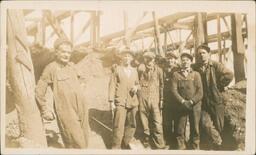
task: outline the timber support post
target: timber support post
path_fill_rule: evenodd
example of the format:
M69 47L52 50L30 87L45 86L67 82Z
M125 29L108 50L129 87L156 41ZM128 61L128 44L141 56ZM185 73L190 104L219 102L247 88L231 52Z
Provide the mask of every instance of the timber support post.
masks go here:
M23 12L19 10L8 10L7 23L7 40L8 46L7 57L8 77L7 81L9 82L12 93L14 96L13 100L18 114L19 130L20 132L19 137L17 137L20 147L25 148L37 148L41 147L43 148L47 147L46 137L40 112L35 99L35 83L34 68L32 63L30 50L26 32L24 19Z
M198 57L197 48L200 44L204 43L208 43L207 36L207 14L205 13L197 13L196 17L195 15L194 26L194 42L195 48L194 46L195 52L195 58L196 62L198 61Z
M234 72L235 80L236 84L238 82L246 79L245 74L245 68L244 64L245 56L245 48L243 40L242 31L242 15L237 13L231 15L231 22L232 30L231 28L232 34L232 47L234 63Z

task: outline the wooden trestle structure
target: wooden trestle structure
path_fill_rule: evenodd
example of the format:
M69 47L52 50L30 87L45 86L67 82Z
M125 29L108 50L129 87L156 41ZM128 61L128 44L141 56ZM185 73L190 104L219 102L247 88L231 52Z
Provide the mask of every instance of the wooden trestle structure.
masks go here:
M100 34L100 18L103 12L99 11L59 11L53 12L44 10L42 19L29 19L37 21L27 27L28 36L34 36L37 43L44 45L46 40L45 35L46 26L51 26L54 31L52 35L57 34L58 37L68 37L61 28L60 23L63 19L70 17L70 39L73 43L85 33L87 29L90 29L90 40L75 46L84 48L91 47L96 47L103 44L106 47L123 42L124 45L129 47L133 41L149 37L153 37L154 40L149 48L153 48L157 54L164 56L165 52L168 51L188 49L188 50L195 49L202 43L217 43L218 47L217 49L212 49L211 54L219 54L219 61L221 62L225 61L223 57L229 49L221 45L227 40L232 41L232 47L234 63L235 81L238 82L245 79L245 71L244 66L246 45L245 45L244 41L247 36L247 19L246 14L238 13L214 13L196 12L176 13L162 17L157 17L156 13L151 11L152 21L141 23L145 16L151 12L148 12L144 12L138 19L134 27L128 28L127 12L124 12L124 30L102 36ZM80 12L85 12L90 14L90 18L84 25L78 36L74 37L74 16ZM190 30L191 32L184 41L173 42L170 33L172 31L179 31L181 30ZM207 23L214 20L217 20L217 33L209 35L207 33ZM221 32L221 21L222 19L228 31L224 32ZM24 10L25 15L31 13L31 10ZM168 43L167 41L168 36L172 42ZM160 36L164 33L164 38ZM230 22L227 22L229 18Z

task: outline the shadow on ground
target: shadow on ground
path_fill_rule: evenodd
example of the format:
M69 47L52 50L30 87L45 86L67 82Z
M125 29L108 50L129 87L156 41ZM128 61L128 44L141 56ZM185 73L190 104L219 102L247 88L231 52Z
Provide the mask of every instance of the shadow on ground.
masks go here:
M93 118L97 120L105 125L109 128L112 129L112 116L110 111L104 111L92 108L92 109L89 110L89 123L91 130L95 132L102 137L104 143L107 149L111 149L112 137L112 131L104 127L99 123L92 119Z

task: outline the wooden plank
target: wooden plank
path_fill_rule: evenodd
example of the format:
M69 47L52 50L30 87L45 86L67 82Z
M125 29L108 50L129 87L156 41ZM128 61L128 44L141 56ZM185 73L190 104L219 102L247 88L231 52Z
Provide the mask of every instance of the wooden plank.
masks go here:
M23 12L24 16L28 15L34 11L31 9L24 9Z
M207 26L206 13L197 13L196 17L195 18L194 28L194 32L195 46L194 48L197 49L197 47L203 43L207 43L207 32L206 28ZM196 49L195 51L195 59L197 63L198 60L198 54Z
M123 42L126 47L130 48L130 38L128 30L128 16L126 11L123 11L123 22L124 26L123 24L124 28L124 35Z
M96 36L97 34L96 29L96 25L97 27L96 23L96 19L97 21L96 16L96 11L92 11L94 12L91 12L91 17L92 21L90 27L90 31L91 29L90 34L90 38L91 46L94 47L96 46L96 39L97 41Z
M53 14L54 18L55 16L58 21L59 21L64 19L70 16L70 11L55 11ZM30 35L34 36L36 32L37 25L38 24L34 23L30 25L26 28L27 30L27 34ZM81 11L74 11L74 15L75 14L79 12ZM49 26L49 22L48 24L47 22L45 26Z
M58 19L53 15L51 11L47 10L43 12L45 13L44 14L47 20L53 29L54 31L58 36L58 37L63 38L64 38L68 39L67 35L65 33L62 29Z
M70 39L73 44L74 40L74 12L72 11L70 11L70 18L71 16L70 21Z
M221 32L221 28L220 17L221 16L217 15L217 40L218 44L219 56L219 62L223 63L222 62L222 58L221 47L221 37L222 39Z
M97 27L96 28L97 34L96 38L97 36L97 43L98 45L101 41L100 40L100 27L101 23L100 25L100 20L102 12L101 11L97 11L96 14L97 12L96 17L97 15L96 22Z
M78 34L78 35L75 40L75 42L78 41L78 40L88 28L91 24L92 20L91 17L86 23Z
M155 37L156 41L156 47L157 51L156 49L157 53L161 56L164 57L163 47L163 43L160 35L160 30L159 30L160 28L159 27L158 18L155 12L153 10L152 14L154 22Z
M236 83L242 80L245 80L245 69L244 62L245 54L244 56L245 50L245 48L243 40L242 25L242 19L241 14L236 13L231 15L232 36L232 48L234 60L234 71L235 81Z

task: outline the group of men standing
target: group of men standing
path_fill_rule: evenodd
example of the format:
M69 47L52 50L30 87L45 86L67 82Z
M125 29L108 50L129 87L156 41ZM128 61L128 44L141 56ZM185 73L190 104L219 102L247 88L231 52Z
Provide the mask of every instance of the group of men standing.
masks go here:
M224 105L221 93L233 78L233 73L221 64L210 59L210 49L207 45L203 44L196 49L198 54L198 61L193 65L193 56L188 53L182 53L180 56L180 63L177 63L178 57L172 53L166 53L166 65L162 68L157 65L155 60L156 56L153 52L145 52L143 55L143 62L136 67L132 65L134 59L134 55L130 50L126 50L120 53L121 63L113 69L109 86L109 100L111 107L114 112L113 125L113 138L112 149L129 148L129 143L133 140L138 122L137 115L139 116L143 129L143 145L150 145L155 149L166 149L166 146L173 146L173 136L177 144L177 149L200 149L200 136L201 130L207 134L214 147L213 149L218 149L222 143L222 132L224 124ZM88 131L89 127L88 116L88 112L84 97L80 79L83 79L83 73L76 69L74 65L70 62L70 58L72 49L72 45L67 39L56 39L54 46L56 53L56 57L55 61L47 65L42 74L37 84L36 91L36 96L43 118L47 120L57 119L63 141L66 148L87 148L88 144ZM55 113L48 107L46 93L48 88L52 88L54 99L54 109ZM187 121L189 117L190 129L190 137L188 144L185 139L185 132Z
M206 133L212 143L212 149L219 149L222 144L222 134L224 123L224 105L221 93L223 92L225 87L233 80L233 73L221 64L210 59L210 48L205 44L203 44L196 49L198 54L197 56L198 60L195 64L192 64L193 60L193 56L188 53L181 53L180 58L180 63L176 63L179 58L171 52L166 54L166 63L163 68L159 67L155 61L156 55L152 52L145 52L143 55L143 62L136 67L132 67L132 63L134 56L132 52L127 50L120 53L121 63L115 68L111 77L109 88L109 99L111 106L114 111L113 140L112 148L115 149L127 148L134 135L138 121L135 114L138 114L144 131L143 140L143 145L150 145L155 149L166 149L173 146L176 141L176 149L200 149L200 135L201 131ZM189 119L190 129L190 135L188 144L185 139L185 133L187 121Z

